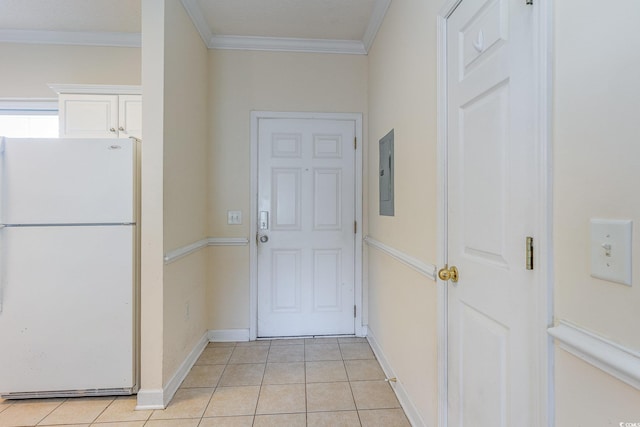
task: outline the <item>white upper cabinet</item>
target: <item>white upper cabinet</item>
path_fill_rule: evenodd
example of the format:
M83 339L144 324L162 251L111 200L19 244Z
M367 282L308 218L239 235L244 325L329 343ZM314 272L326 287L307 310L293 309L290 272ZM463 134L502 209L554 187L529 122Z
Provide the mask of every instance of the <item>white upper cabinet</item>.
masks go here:
M59 93L59 103L60 137L71 138L115 138L142 137L142 98L139 86L119 86L49 85L52 89Z

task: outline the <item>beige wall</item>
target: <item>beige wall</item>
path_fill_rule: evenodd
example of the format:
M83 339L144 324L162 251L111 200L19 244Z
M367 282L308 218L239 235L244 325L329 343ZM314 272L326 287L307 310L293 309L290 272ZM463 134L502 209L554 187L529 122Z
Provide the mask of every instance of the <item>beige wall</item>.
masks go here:
M369 54L369 185L369 235L386 244L428 264L435 264L437 251L436 166L436 17L442 1L427 2L418 0L393 1ZM369 330L378 343L425 425L437 425L437 351L436 286L434 282L374 249L368 249ZM394 128L395 172L395 217L378 216L378 140Z
M165 0L164 137L164 246L166 252L207 237L208 121L208 51L179 0ZM165 266L164 287L164 381L167 382L206 332L206 301L207 259L202 251Z
M136 48L99 47L93 46L68 46L0 43L0 58L3 58L0 82L0 98L54 98L58 95L47 86L48 83L130 85L139 85L141 81L141 50Z
M152 392L167 385L179 367L206 332L206 298L207 262L205 250L164 265L163 259L164 253L206 237L207 225L208 128L206 122L208 107L208 55L207 50L179 0L165 0L161 5L155 0L144 0L143 5L143 102L142 203L142 283L141 338L142 390Z
M215 237L250 237L250 114L252 110L283 111L353 112L367 113L367 56L215 50L209 52L211 109L210 116L210 213L209 234ZM210 248L210 282L207 296L209 315L208 327L213 330L249 328L249 247ZM242 210L244 223L239 226L226 225L227 210Z
M640 147L640 122L638 118L640 87L637 79L640 66L640 36L637 31L637 21L640 16L640 3L634 0L620 0L609 14L599 4L574 0L555 1L554 128L554 231L555 271L555 320L567 320L631 349L640 352L640 335L636 327L640 322L640 282L637 278L640 271L639 243L640 217L640 198L638 194ZM574 367L580 362L558 349L557 363L558 425L580 425L579 419L591 420L584 425L605 425L604 420L638 422L640 392L608 378L590 366ZM633 287L626 286L590 277L589 218L629 219L634 221L633 240ZM620 419L631 402L636 402L635 419ZM570 403L578 389L582 405Z

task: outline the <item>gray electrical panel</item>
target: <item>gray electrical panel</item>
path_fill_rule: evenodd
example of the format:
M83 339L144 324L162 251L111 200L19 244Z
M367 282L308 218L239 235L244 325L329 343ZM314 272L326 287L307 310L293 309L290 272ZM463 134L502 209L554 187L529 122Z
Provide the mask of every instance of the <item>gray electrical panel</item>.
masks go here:
M379 211L380 215L389 216L394 216L394 131L393 129L379 141L379 202Z

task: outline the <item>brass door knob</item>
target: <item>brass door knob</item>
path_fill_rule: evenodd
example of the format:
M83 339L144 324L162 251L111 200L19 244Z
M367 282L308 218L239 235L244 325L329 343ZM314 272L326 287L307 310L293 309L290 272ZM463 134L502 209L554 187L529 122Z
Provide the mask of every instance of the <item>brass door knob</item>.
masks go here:
M441 280L446 281L450 280L453 282L457 282L459 277L457 268L454 266L449 267L446 265L441 269L439 270L438 275L438 276Z

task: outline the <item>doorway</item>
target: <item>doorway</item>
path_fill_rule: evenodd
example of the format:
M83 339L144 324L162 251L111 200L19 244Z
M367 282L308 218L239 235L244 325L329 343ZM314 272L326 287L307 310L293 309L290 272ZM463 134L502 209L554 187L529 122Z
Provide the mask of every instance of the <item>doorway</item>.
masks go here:
M362 173L361 118L359 114L277 113L254 112L252 118L252 235L256 238L251 244L251 338L333 335L361 335L361 246L362 200L361 179Z

